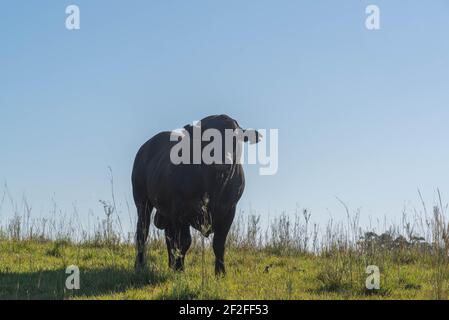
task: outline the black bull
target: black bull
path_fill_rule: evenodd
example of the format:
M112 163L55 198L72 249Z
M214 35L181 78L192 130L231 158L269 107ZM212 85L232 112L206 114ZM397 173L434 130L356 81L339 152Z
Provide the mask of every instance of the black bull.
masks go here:
M190 226L197 229L205 236L213 233L213 249L215 256L215 274L225 273L224 256L226 238L234 218L237 204L244 190L245 182L242 165L236 161L237 154L236 149L244 142L257 143L262 136L255 130L242 130L235 120L225 115L207 117L200 121L200 127L201 133L208 129L217 129L224 138L226 129L239 130L245 134L233 139L233 159L232 164L224 161L226 156L223 151L222 160L217 163L207 164L202 161L198 164L183 163L174 165L170 157L172 147L179 141L171 141L171 132L161 132L149 140L141 147L136 156L132 175L133 195L138 213L136 237L137 254L136 259L136 269L145 266L145 246L148 235L152 210L156 209L154 223L157 228L164 230L169 260L169 266L176 270L184 270L184 257L191 244ZM187 125L184 132L192 137L194 128L192 125ZM202 150L207 143L202 141L200 145ZM190 139L191 151L193 151L193 139ZM223 140L223 149L225 144Z

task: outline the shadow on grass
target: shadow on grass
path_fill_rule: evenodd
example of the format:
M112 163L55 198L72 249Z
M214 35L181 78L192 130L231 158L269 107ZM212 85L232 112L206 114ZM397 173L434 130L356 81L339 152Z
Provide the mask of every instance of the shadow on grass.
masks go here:
M385 288L369 290L361 287L354 286L350 284L345 284L340 286L330 285L323 285L314 289L310 289L306 290L311 294L318 295L325 295L331 293L336 293L346 298L351 296L358 297L372 297L376 296L381 297L389 297L391 294L391 288Z
M23 300L34 299L68 299L77 297L86 298L101 295L117 293L123 292L132 288L138 288L148 285L152 285L163 282L167 279L167 275L148 270L139 272L127 269L105 268L99 269L80 270L80 290L69 290L65 289L65 283L66 279L69 275L62 269L50 271L40 271L28 273L0 273L0 299L19 299Z

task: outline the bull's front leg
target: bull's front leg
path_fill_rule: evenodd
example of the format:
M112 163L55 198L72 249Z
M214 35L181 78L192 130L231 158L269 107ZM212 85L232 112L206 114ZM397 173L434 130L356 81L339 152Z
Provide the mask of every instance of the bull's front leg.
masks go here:
M213 242L213 248L215 256L215 272L216 276L223 275L225 275L225 270L224 257L225 249L226 235L221 234L216 232L214 235Z
M165 230L166 241L169 259L169 267L176 271L184 271L184 263L185 255L190 247L192 239L190 233L190 225L173 225Z
M225 270L225 264L224 260L226 239L234 218L235 214L235 206L229 210L229 211L223 218L220 222L215 224L214 229L213 248L215 256L215 272L216 276L225 275L226 271Z
M168 256L169 268L170 268L176 271L182 271L182 262L180 258L179 243L179 230L175 225L171 225L165 229L165 234Z
M172 233L170 229L170 228L167 227L165 230L165 237L167 249L168 257L168 262L169 268L172 268L174 264L173 262L174 260L173 253L174 245L174 241Z

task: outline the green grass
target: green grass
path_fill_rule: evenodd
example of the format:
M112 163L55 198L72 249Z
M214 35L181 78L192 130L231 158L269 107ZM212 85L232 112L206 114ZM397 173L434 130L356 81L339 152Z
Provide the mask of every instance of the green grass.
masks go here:
M324 229L311 222L309 210L296 211L294 215L281 214L262 229L259 216L238 214L228 236L226 258L227 276L217 279L214 274L214 258L210 245L210 239L203 241L198 232L193 233L193 244L186 258L186 272L178 273L169 269L164 237L162 232L150 228L147 268L137 273L134 269L135 250L132 244L133 233L124 231L114 202L101 201L105 215L93 229L84 230L73 217L67 220L64 215L48 219L33 219L28 203L24 201L25 212L21 215L12 199L13 218L0 225L0 299L269 299L447 299L449 291L449 224L446 219L447 211L438 192L439 203L430 212L423 203L423 211L415 214L411 221L404 212L401 226L361 228L359 224L359 211L352 215L346 205L347 222L329 220ZM65 289L66 268L72 265L79 266L81 289L72 291ZM366 268L371 264L380 269L380 290L367 290L365 285L367 277Z
M213 255L210 248L206 248L205 261L202 260L201 250L199 246L188 251L186 262L186 271L182 273L172 272L167 266L166 248L158 241L149 245L147 270L139 273L134 272L134 247L130 245L115 245L111 246L82 244L76 245L66 241L51 241L47 242L0 240L0 299L425 299L446 298L447 281L449 274L445 265L436 265L433 258L421 254L384 252L371 255L334 251L322 255L277 253L269 250L243 249L228 248L226 255L227 275L223 278L216 278L213 273ZM381 289L377 291L365 290L365 267L369 264L379 265L381 273ZM65 268L71 264L80 267L81 290L70 291L65 289Z

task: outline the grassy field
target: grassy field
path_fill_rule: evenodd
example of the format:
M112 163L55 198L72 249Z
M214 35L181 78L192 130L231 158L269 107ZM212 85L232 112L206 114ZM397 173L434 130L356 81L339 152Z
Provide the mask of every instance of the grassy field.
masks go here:
M68 217L55 207L51 218L33 218L31 205L24 199L20 205L10 198L10 208L3 207L9 217L0 223L0 299L447 299L449 295L449 224L446 219L447 209L438 193L438 203L429 210L422 199L422 209L415 211L411 220L404 212L401 225L362 228L359 224L359 211L351 213L345 204L347 220L342 222L331 221L323 228L311 221L309 210L298 209L294 214L281 214L262 227L259 215L238 213L227 239L226 262L227 274L223 279L214 276L214 258L209 239L205 240L197 232L193 232L193 244L187 255L185 272L178 273L168 269L167 254L163 234L151 226L147 249L148 255L147 269L138 273L134 271L135 256L133 226L127 231L121 224L122 211L117 209L115 202L100 201L104 213L92 230L81 225L76 211ZM80 271L80 290L66 290L66 267L76 265ZM380 289L366 289L367 266L377 266L380 273ZM0 212L6 198L6 192L0 202ZM133 212L128 210L129 216L134 217Z
M408 253L363 255L347 252L334 252L320 255L283 253L241 248L230 248L227 253L227 277L217 279L213 274L213 256L210 249L197 246L188 253L185 272L177 273L168 269L166 251L161 242L156 241L149 246L148 269L138 274L133 270L134 248L130 245L114 245L72 244L66 241L20 241L2 240L0 244L0 299L436 299L446 298L446 288L448 276L447 268L435 264L435 259L429 256ZM381 269L380 290L366 290L365 285L366 276L365 268L368 264L375 264ZM80 268L80 290L69 291L65 289L65 268L71 264Z

